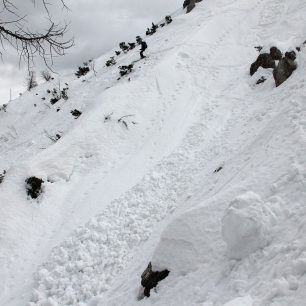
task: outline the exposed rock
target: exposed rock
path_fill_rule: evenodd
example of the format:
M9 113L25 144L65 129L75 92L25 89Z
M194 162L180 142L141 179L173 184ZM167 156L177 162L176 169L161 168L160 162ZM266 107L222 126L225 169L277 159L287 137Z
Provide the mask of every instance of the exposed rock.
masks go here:
M262 67L266 69L269 68L275 68L275 62L272 58L272 56L268 53L263 53L261 54L260 54L255 62L251 64L250 71L250 75L252 76L257 71L259 67Z
M183 4L183 8L185 9L186 7L187 9L186 13L188 13L192 11L195 7L195 3L201 2L203 0L185 0Z
M259 54L259 55L256 61L253 63L252 64L250 68L250 74L251 76L257 71L259 67L261 67L265 69L272 68L274 69L275 67L275 60L281 60L282 56L282 55L281 51L277 48L275 47L271 47L270 49L270 53L265 53Z
M168 276L170 272L168 270L158 271L153 272L152 270L152 266L151 261L148 266L142 274L141 277L141 284L144 288L144 295L147 297L151 296L150 295L150 290L156 287L159 282L164 279Z
M271 47L270 50L270 54L273 60L281 60L283 55L282 56L282 52L276 47Z
M36 177L30 177L25 181L26 183L26 187L27 195L34 199L37 199L41 193L42 191L42 184L45 182L41 179Z
M296 63L294 62L296 58L296 53L293 51L285 53L285 57L280 60L278 66L274 69L273 74L276 86L277 87L287 80L292 74L293 72L297 67Z

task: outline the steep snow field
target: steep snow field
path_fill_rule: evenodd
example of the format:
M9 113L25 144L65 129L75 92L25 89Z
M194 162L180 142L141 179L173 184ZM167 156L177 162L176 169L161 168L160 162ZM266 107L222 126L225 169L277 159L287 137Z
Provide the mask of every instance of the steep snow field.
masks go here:
M146 59L135 63L134 72L118 81L118 66L128 64L140 57L137 49L118 57L116 66L107 69L104 64L111 54L107 54L96 60L96 77L92 72L78 80L73 74L59 77L62 87L69 83L68 100L51 105L46 90L58 86L58 80L42 85L9 104L6 112L0 111L0 172L8 170L0 189L0 305L17 306L25 305L44 306L72 305L77 306L165 305L196 306L255 306L306 305L306 104L306 54L302 44L306 38L306 0L205 0L186 16L183 11L177 13L172 23L145 40L149 46ZM302 46L301 52L297 53L298 68L286 82L276 89L271 70L260 70L252 77L248 76L249 67L259 54L253 46L263 45L267 49L275 44L283 52ZM170 273L146 299L141 296L140 276L151 260L154 270L168 269ZM45 181L43 195L37 200L27 199L24 180L30 176L40 177ZM82 110L82 114L77 120L69 113L74 109ZM60 133L62 137L55 144L47 137ZM266 83L254 85L262 75L267 77ZM126 125L117 120L125 115ZM110 120L104 120L111 113Z

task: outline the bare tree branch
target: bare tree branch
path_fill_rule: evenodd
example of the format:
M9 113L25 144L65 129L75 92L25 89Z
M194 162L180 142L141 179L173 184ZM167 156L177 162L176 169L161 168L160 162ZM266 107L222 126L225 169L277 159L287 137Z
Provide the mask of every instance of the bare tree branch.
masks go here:
M48 68L52 70L53 61L54 57L65 55L67 49L71 48L74 44L73 38L65 39L63 37L67 34L68 24L56 24L52 19L49 9L50 3L45 0L39 0L43 6L48 16L49 25L46 30L39 32L33 32L26 27L28 24L26 20L26 15L21 14L17 6L10 0L1 0L2 5L2 9L0 13L0 52L1 58L5 49L5 45L10 45L16 50L20 57L20 63L23 59L28 65L28 70L30 70L31 64L34 64L34 60L36 56L41 57ZM5 12L8 15L13 15L16 19L5 21L1 16L1 12ZM68 8L64 0L58 0L62 5L62 9L68 9ZM31 0L35 7L37 0Z

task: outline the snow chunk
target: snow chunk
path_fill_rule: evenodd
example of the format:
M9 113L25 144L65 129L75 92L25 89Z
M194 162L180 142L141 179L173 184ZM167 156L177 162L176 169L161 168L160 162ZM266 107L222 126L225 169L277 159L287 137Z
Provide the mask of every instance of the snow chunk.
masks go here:
M211 212L206 207L204 208L194 209L184 213L180 216L174 219L166 228L162 234L160 241L155 250L152 260L153 267L158 270L167 269L171 271L171 276L177 273L184 275L192 271L196 270L199 264L209 262L216 246L215 238L211 232L213 218L211 218Z
M262 200L259 195L252 192L247 192L232 201L226 211L222 221L222 236L227 245L229 257L235 259L242 259L251 253L267 245L270 241L271 223L271 213Z

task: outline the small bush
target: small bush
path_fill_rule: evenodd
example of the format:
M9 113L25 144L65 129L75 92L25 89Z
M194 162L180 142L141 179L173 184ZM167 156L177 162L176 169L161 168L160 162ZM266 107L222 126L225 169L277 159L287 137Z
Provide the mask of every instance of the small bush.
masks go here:
M171 16L166 16L165 19L166 23L169 24L173 21Z
M77 119L81 116L82 112L76 109L75 109L71 111L71 113L75 118L76 119Z
M0 111L6 112L7 104L2 104L4 105L0 106Z
M121 42L119 45L120 49L125 53L129 51L129 46L127 46L125 42Z
M124 76L132 72L133 68L133 64L129 64L131 65L126 65L128 66L124 65L119 67L119 68L120 72L119 70L121 76Z
M128 43L129 47L130 50L134 49L136 46L136 44L134 43Z
M30 177L25 181L26 183L26 189L27 195L33 199L37 199L42 192L42 184L45 182L41 179L36 177Z
M116 64L116 62L114 58L115 57L111 57L110 59L106 61L106 66L108 67L112 66Z
M78 71L74 74L79 78L86 75L90 70L90 68L86 66L82 67L79 66L78 69Z
M68 96L68 86L61 90L59 89L53 88L52 92L51 92L53 97L50 99L50 103L53 105L59 101L59 100L63 98L66 102L67 101L69 97ZM68 85L67 83L64 84Z
M41 72L41 76L46 82L50 82L49 81L54 79L49 71L46 70Z

